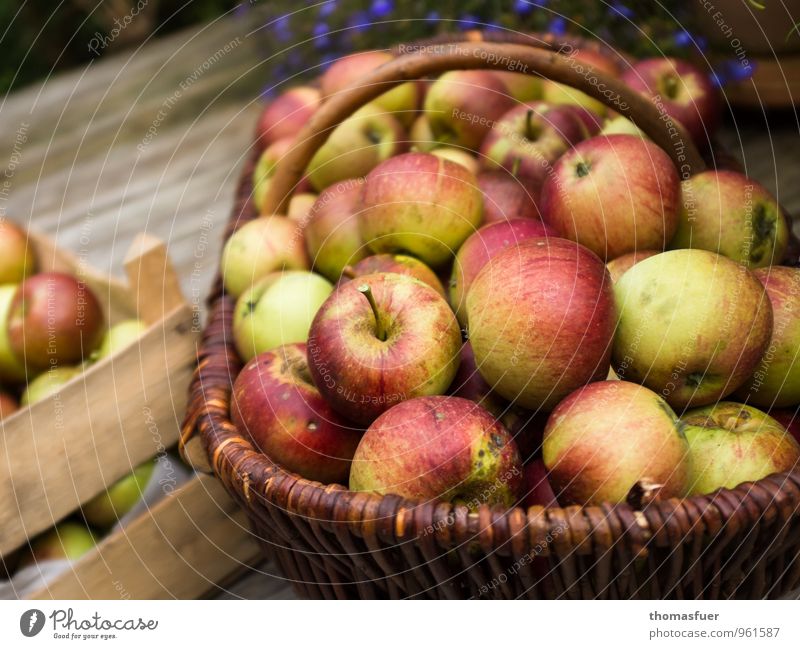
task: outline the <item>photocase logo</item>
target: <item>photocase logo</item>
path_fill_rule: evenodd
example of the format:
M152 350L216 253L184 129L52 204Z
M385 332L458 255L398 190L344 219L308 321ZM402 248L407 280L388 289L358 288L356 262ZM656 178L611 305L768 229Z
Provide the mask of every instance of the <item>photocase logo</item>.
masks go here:
M20 630L23 635L27 637L33 637L40 633L44 626L45 622L45 615L41 610L35 609L26 610L21 616L20 621Z

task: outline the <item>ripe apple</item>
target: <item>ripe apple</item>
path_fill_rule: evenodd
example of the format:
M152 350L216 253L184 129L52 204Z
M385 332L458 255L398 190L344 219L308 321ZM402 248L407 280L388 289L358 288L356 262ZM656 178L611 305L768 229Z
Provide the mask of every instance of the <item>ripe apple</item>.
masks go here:
M535 75L502 70L495 70L490 72L501 81L504 85L508 94L515 100L519 102L525 102L542 99L542 79Z
M412 151L425 152L429 152L441 144L436 140L427 117L425 114L420 114L414 121L409 130L409 139Z
M334 183L354 177L364 176L381 162L399 154L406 146L407 138L400 123L391 115L372 105L366 105L336 127L325 142L317 151L308 166L307 173L312 187L318 192Z
M503 170L483 171L477 175L477 183L484 196L484 224L520 218L527 218L541 220L538 206L539 192L528 183Z
M356 263L365 257L368 253L360 234L358 219L358 213L361 208L361 193L363 186L363 179L350 179L335 184L323 190L309 212L304 229L307 250L314 269L332 281L337 281L346 265Z
M552 164L572 145L584 139L589 134L581 118L570 108L552 106L543 102L531 102L516 106L502 116L487 134L480 148L483 166L488 169L503 169L522 179L537 193L550 172Z
M572 105L585 108L600 116L606 115L607 109L605 104L570 86L546 79L542 83L542 100L554 104ZM615 61L601 53L590 50L573 50L568 56L571 65L579 74L583 74L588 78L592 78L589 70L593 69L613 77L619 77L619 69Z
M309 192L302 192L293 195L289 202L286 216L290 219L294 220L304 225L308 220L311 209L318 198L317 194Z
M306 342L311 323L317 311L333 290L331 283L319 275L306 271L285 271L270 274L263 278L250 289L242 294L237 301L233 321L233 332L234 342L241 358L246 362L258 354L286 344Z
M670 244L671 248L697 248L719 253L751 268L764 267L781 263L785 255L789 238L789 229L786 218L777 202L762 185L738 172L726 170L709 170L700 173L682 182L682 205L677 230Z
M491 128L492 124L516 104L516 100L508 95L506 84L488 70L455 70L441 75L429 88L424 104L424 110L434 136L438 142L476 150Z
M540 459L534 459L525 466L525 493L522 504L525 508L536 506L541 506L546 508L553 507L559 507L559 503L551 485L544 462Z
M253 183L252 198L256 210L260 212L277 166L293 147L295 143L294 137L286 137L272 143L263 151L253 172L252 183ZM300 192L305 191L308 185L308 180L304 178L295 190Z
M131 510L142 498L143 493L152 476L155 464L152 459L142 464L82 506L82 512L87 523L94 526L103 528L110 527Z
M320 308L311 326L308 339L309 369L315 385L334 409L357 423L367 425L383 412L397 403L419 396L444 394L457 371L461 338L457 320L444 298L428 285L410 276L392 273L375 273L340 285Z
M59 392L63 386L73 378L81 374L82 370L81 366L54 366L40 374L28 384L21 397L21 404L24 406L30 405L43 400Z
M56 363L67 364L78 363L97 347L104 333L105 323L101 306L93 291L84 282L64 273L50 272L37 274L26 279L16 290L9 309L7 324L9 340L13 354L33 370L44 370Z
M430 151L432 155L460 164L469 170L473 175L477 175L479 171L479 165L477 159L468 150L462 149L452 146L439 146Z
M661 253L659 250L639 250L633 252L627 253L608 261L606 265L613 282L616 283L623 274L638 262Z
M461 165L424 153L409 153L389 159L377 166L367 177L362 196L362 211L358 214L362 238L373 252L399 252L411 254L434 268L443 265L451 260L457 249L481 222L483 200L474 175Z
M374 69L390 61L394 58L391 54L385 51L364 51L341 58L334 62L323 75L320 82L323 98L327 98L359 82ZM405 126L409 126L416 116L421 103L423 86L412 81L392 88L371 102L382 110L391 114Z
M639 262L624 274L614 286L618 322L613 351L613 368L621 379L641 383L659 393L673 408L680 409L712 403L730 394L754 373L768 345L773 327L772 309L763 287L751 271L725 257L703 250L677 250L659 254Z
M563 398L585 383L606 378L615 322L614 304L610 278L603 263L589 250L570 241L551 237L526 240L497 254L487 263L474 280L466 297L469 337L480 372L495 391L505 398L526 408L549 411Z
M519 242L533 238L554 236L553 231L540 221L532 219L513 219L484 225L467 238L458 251L453 266L449 287L450 302L462 326L466 326L468 320L466 311L466 296L475 278L492 257L507 248L516 246Z
M19 226L5 217L0 216L0 285L5 284L19 283L36 271L37 263L37 258L35 250L29 241L27 233Z
M100 345L91 355L91 360L95 362L114 355L135 342L142 336L147 329L147 325L143 321L134 319L128 319L120 322L109 328L106 332Z
M358 444L362 431L333 411L312 382L307 359L306 344L294 343L258 355L245 366L234 383L231 407L232 420L239 431L248 435L255 446L282 467L318 482L347 484L351 460Z
M19 405L16 399L12 396L4 391L0 391L0 420L1 420L11 415L19 409Z
M690 63L678 59L658 57L639 61L623 73L622 80L631 88L650 99L669 116L679 122L685 127L696 144L706 146L719 118L720 104L718 92L713 86L709 77Z
M11 304L17 289L17 285L9 284L0 286L0 380L5 384L17 384L26 381L26 369L22 361L13 352L8 335L8 329L6 325Z
M770 408L783 408L800 404L800 317L800 269L792 267L773 266L755 270L754 274L763 284L772 307L773 317L773 327L771 339L754 373L736 393L742 400L759 407Z
M310 261L307 254L301 226L296 222L282 216L262 216L244 224L227 240L223 251L221 265L224 285L228 293L237 297L263 277L272 272L283 269L292 270L306 270L310 268Z
M720 488L733 488L744 482L756 481L771 474L792 470L800 460L800 446L778 421L753 407L737 403L723 401L713 405L688 411L682 418L692 460L691 494L708 494Z
M687 493L691 468L688 445L678 418L665 400L647 388L625 381L603 381L589 384L579 389L563 400L551 414L544 431L543 460L554 490L562 504L582 505L624 502L631 488L641 479L660 485L658 492L662 498L682 497Z
M350 490L400 495L405 498L424 500L442 499L464 505L473 510L483 503L511 507L522 493L523 468L516 446L507 431L486 410L469 400L446 396L428 396L408 400L383 413L366 431L356 451L350 475Z
M615 135L585 140L560 158L542 188L540 207L544 221L563 237L582 243L605 260L613 259L626 253L644 249L663 250L673 236L677 227L681 186L677 171L668 155L652 142L631 135Z
M43 533L30 542L31 553L30 558L22 563L26 565L52 560L65 560L75 561L95 547L95 540L91 531L83 524L72 521L66 521Z
M288 137L294 137L310 119L319 106L321 101L319 90L308 86L300 86L288 90L280 95L265 108L259 120L258 127L258 135L266 146L278 140Z
M436 274L425 264L416 258L407 255L397 254L380 254L366 257L353 266L346 268L343 277L343 281L359 278L364 275L376 273L397 273L413 277L429 285L441 295L446 298L445 290Z

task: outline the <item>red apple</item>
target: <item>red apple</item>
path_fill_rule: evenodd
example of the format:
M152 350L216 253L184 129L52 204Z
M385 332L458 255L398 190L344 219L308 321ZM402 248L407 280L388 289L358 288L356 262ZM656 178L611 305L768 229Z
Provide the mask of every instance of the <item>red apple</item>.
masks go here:
M559 159L543 187L540 204L543 220L561 235L584 245L605 260L613 259L629 252L645 249L663 250L676 231L681 193L678 173L668 155L652 142L630 135L599 136L582 142Z
M603 263L589 250L573 242L553 237L526 240L495 255L473 281L466 300L470 339L481 374L500 395L526 408L550 410L567 395L587 382L607 377L615 320L615 312L610 278Z
M252 196L253 203L257 211L261 212L265 198L269 189L272 178L278 165L294 146L295 142L294 137L287 137L276 141L269 145L261 155L253 173L252 181L253 185ZM309 182L308 178L303 178L293 190L301 194L308 190Z
M320 92L316 89L305 85L288 90L280 95L265 108L259 120L258 127L258 134L264 144L268 145L283 138L295 136L309 120L320 105Z
M541 459L534 459L525 466L525 493L522 505L526 508L536 506L547 507L558 507L559 504L550 482L544 463Z
M656 250L641 250L633 252L627 253L608 261L606 265L613 282L616 283L623 274L633 266L643 260L658 254L662 251Z
M424 104L425 113L435 138L442 144L450 144L476 150L491 128L493 123L509 110L517 102L508 95L506 86L498 77L487 70L458 70L445 73L430 86Z
M708 146L709 138L719 120L720 106L719 96L709 77L690 63L682 60L658 57L639 61L623 74L622 79L630 87L653 101L659 109L683 125L697 145Z
M463 242L481 222L483 201L475 176L462 166L427 153L409 153L389 159L377 166L367 177L362 196L363 209L359 214L361 236L373 252L399 252L411 254L434 268L446 264Z
M539 192L522 180L503 170L482 171L477 176L477 183L484 196L484 224L520 218L541 219L538 206Z
M19 226L5 217L0 216L0 284L17 284L35 272L37 265L37 258L36 253L28 238L27 233Z
M428 396L406 401L385 412L368 428L355 453L350 478L350 490L400 495L405 498L423 500L441 499L465 505L473 510L483 503L511 507L522 493L523 469L516 446L506 430L485 410L469 400L444 396Z
M277 464L308 479L324 483L347 483L351 461L362 432L331 409L312 382L308 366L306 344L296 343L283 346L257 356L244 367L234 383L231 407L232 420L240 432L247 434L255 446Z
M683 497L688 490L691 467L688 444L677 416L663 399L647 388L624 381L603 381L584 386L562 401L551 414L544 432L543 457L554 490L562 504L583 505L624 502L631 489L637 482L645 480L660 486L657 491L661 498Z
M308 337L309 367L314 383L334 409L360 424L369 424L380 414L397 403L419 396L443 394L451 383L458 366L461 337L457 321L443 297L428 285L412 277L393 273L375 273L340 285L320 308L312 324Z
M369 253L360 236L358 214L361 208L361 193L363 186L363 179L349 179L335 184L323 190L309 212L304 229L306 245L310 259L315 270L334 282L338 281L344 268L361 260Z
M380 254L366 257L353 266L345 269L344 281L375 273L396 273L413 277L432 287L441 295L446 298L445 290L437 276L426 264L411 256L399 254Z
M531 219L513 219L513 220L497 222L483 226L467 238L457 253L453 267L449 287L450 302L462 326L466 326L468 320L466 310L466 296L475 278L492 257L509 247L515 246L522 241L533 238L554 236L553 231L540 221Z
M19 404L15 398L9 394L3 391L0 391L0 420L9 416L19 409Z
M74 364L84 360L99 344L105 331L105 323L101 306L93 291L83 282L67 274L51 272L38 274L28 278L18 287L11 304L7 322L10 345L15 356L23 360L27 367L37 370L44 370L56 364Z

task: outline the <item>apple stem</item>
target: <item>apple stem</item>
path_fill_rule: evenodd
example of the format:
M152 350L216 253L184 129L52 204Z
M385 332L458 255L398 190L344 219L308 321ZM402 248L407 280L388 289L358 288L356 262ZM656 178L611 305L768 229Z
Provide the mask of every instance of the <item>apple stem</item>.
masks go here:
M346 277L352 280L356 278L356 274L354 268L350 265L346 265L342 270L341 274Z
M529 109L526 113L525 132L525 137L530 140L533 139L532 119L534 113L533 109Z
M370 286L366 284L361 284L358 289L366 298L373 312L376 324L376 335L380 341L386 341L387 335L385 325L379 314L378 308L371 290Z
M515 157L512 165L511 174L514 178L517 178L521 164L521 159L518 155L517 157Z

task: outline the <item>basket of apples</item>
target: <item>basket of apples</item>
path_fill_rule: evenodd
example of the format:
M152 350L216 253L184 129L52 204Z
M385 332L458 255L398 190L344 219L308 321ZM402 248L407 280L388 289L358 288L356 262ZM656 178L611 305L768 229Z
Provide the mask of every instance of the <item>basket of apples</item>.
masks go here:
M656 597L700 598L777 596L800 584L799 445L773 415L800 404L800 363L795 362L800 324L800 270L786 265L791 235L786 216L764 188L736 171L706 167L718 101L707 78L687 64L666 60L630 62L589 43L558 43L550 38L498 43L473 32L465 42L437 42L347 57L327 69L318 86L289 90L264 111L252 161L244 173L196 370L181 441L184 455L215 473L247 513L264 550L307 597Z

